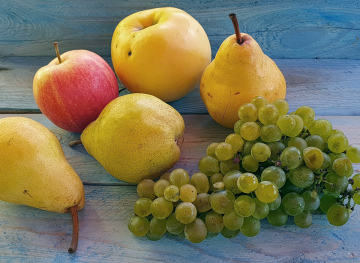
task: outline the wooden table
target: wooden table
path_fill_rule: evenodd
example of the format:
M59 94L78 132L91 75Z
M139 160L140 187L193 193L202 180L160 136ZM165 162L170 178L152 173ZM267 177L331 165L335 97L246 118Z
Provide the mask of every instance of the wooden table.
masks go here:
M219 236L196 244L168 235L156 242L133 236L127 228L127 221L133 213L133 204L137 199L136 186L117 180L107 173L85 150L82 145L70 148L68 143L79 138L79 134L67 132L55 126L39 111L32 94L32 82L35 72L53 58L52 40L64 39L63 51L82 47L99 53L111 64L108 44L113 29L121 17L140 10L158 6L157 1L148 1L146 5L141 1L106 1L105 5L97 1L58 1L56 5L48 5L39 0L27 1L12 1L3 3L0 12L1 29L0 44L0 118L11 116L25 116L40 122L54 132L59 139L69 162L74 168L84 183L86 202L85 208L79 212L80 231L78 249L75 254L68 254L67 250L71 241L72 224L70 215L53 213L15 204L0 202L0 262L265 262L360 262L360 207L356 207L347 224L341 227L334 227L328 223L325 214L316 214L313 218L313 225L306 229L297 228L292 219L283 227L272 227L266 220L262 220L260 233L256 237L248 238L242 235L229 239ZM304 104L313 107L318 118L329 119L334 127L342 130L353 144L360 144L360 89L359 10L358 1L331 2L318 0L305 3L290 0L280 4L270 0L261 2L220 0L209 6L202 0L187 2L163 1L169 6L174 5L187 11L199 20L209 34L214 56L220 44L233 30L229 20L223 16L237 9L242 12L243 24L259 41L265 52L274 58L287 80L287 98L292 112ZM232 130L215 123L208 114L200 98L198 88L185 97L170 104L183 115L186 127L180 160L173 168L184 168L191 174L197 172L197 164L209 143L222 141ZM355 173L360 173L360 164L355 164ZM33 28L37 29L37 36L30 33ZM66 21L73 21L71 26Z
M79 134L66 132L52 124L44 115L37 113L31 92L31 83L33 75L40 66L48 63L49 58L1 58L2 66L9 69L0 71L2 118L10 116L24 116L34 119L49 128L59 138L69 162L78 173L84 183L86 198L86 207L79 212L80 232L78 251L72 255L66 253L70 243L72 226L70 214L58 214L18 205L0 202L0 262L14 261L60 262L64 261L85 262L109 262L113 261L130 262L190 262L197 258L200 262L245 261L294 262L355 261L360 260L360 210L357 206L348 223L341 227L330 226L324 214L316 214L313 218L313 225L307 229L300 229L290 220L284 227L272 227L266 220L262 220L260 233L255 237L249 238L240 235L232 239L227 239L221 236L206 240L199 244L193 244L183 239L167 236L156 242L133 236L127 228L127 222L133 211L133 204L137 199L136 186L119 181L107 173L92 157L87 154L82 145L70 148L67 143L79 138ZM360 60L290 60L282 59L276 61L286 78L288 87L287 96L291 111L302 105L308 105L314 108L318 118L325 118L332 122L333 126L342 130L348 137L351 143L360 144L360 111L359 104ZM197 89L187 96L171 104L183 114L186 126L180 161L173 168L183 167L191 174L197 172L197 163L205 153L206 146L213 142L221 142L232 130L216 124L206 112ZM359 172L360 167L356 163L354 172ZM11 105L17 105L15 110Z

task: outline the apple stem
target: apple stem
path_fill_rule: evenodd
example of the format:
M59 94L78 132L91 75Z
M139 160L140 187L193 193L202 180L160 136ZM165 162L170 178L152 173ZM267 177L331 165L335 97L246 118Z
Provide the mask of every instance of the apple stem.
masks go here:
M77 145L82 144L81 138L80 140L79 138L78 140L73 141L69 143L69 147L72 147Z
M237 42L240 46L242 44L242 40L241 35L239 28L239 26L236 14L234 13L230 13L229 16L232 21L235 31Z
M57 57L59 61L59 63L62 63L59 50L58 43L59 42L54 42L54 45Z
M70 208L70 210L72 218L73 228L72 239L70 247L67 252L71 254L75 253L76 249L77 249L79 232L78 213L78 206L74 206Z

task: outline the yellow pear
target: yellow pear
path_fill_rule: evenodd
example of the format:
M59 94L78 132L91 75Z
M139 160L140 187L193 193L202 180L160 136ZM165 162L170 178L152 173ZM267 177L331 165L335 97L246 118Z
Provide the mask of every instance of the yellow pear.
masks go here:
M245 33L240 33L235 14L230 14L236 33L228 37L221 45L214 59L206 68L202 76L200 84L200 95L211 117L220 124L226 127L232 128L238 119L238 109L242 104L250 102L255 96L263 96L270 102L279 99L284 99L286 94L286 84L284 76L274 61L265 54L255 40L249 35Z
M155 96L141 93L132 93L117 98L107 105L96 120L89 124L81 134L81 141L88 153L94 157L111 175L120 180L132 183L136 183L146 178L153 179L159 176L173 166L178 160L180 156L180 148L179 143L182 139L185 127L184 121L181 115L172 107Z
M73 238L69 253L75 252L77 246L78 234L78 224L77 211L83 208L85 203L84 187L81 180L77 174L67 161L62 148L56 136L49 130L41 124L35 121L25 117L7 117L0 120L0 200L17 204L25 205L48 211L63 213L71 212L73 219Z

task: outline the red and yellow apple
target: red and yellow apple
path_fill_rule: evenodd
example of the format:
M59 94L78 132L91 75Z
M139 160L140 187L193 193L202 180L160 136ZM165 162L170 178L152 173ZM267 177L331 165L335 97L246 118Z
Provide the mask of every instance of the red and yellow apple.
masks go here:
M153 95L161 99L166 102L174 101L183 97L192 91L198 85L203 72L205 68L211 61L211 49L208 37L202 26L190 15L184 11L176 8L168 7L164 7L141 11L130 15L122 20L117 26L113 34L111 45L111 55L115 72L122 83L131 93L144 93Z
M62 129L72 132L81 133L86 126L97 118L102 110L109 102L118 97L119 88L115 74L107 62L101 57L95 53L87 50L73 50L64 53L60 56L57 50L58 57L53 60L47 65L39 69L34 76L33 85L33 92L35 100L40 110L49 120Z

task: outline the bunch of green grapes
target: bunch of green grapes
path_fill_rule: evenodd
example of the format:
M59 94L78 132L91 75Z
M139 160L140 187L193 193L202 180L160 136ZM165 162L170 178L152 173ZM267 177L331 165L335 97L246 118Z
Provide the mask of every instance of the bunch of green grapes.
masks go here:
M288 222L288 218L292 216L297 227L306 228L311 226L313 212L318 211L325 213L330 224L340 226L345 224L356 204L360 205L360 174L353 175L354 171L352 163L360 163L360 145L350 145L344 133L332 127L331 123L324 119L315 119L314 110L308 106L302 106L290 113L288 103L281 99L271 103L262 97L255 97L252 101L241 106L238 111L239 119L234 126L234 131L221 142L214 142L208 145L205 156L199 160L197 172L190 176L184 169L177 169L163 175L156 182L148 179L141 181L137 187L139 197L134 206L135 215L130 218L128 227L135 236L146 236L152 240L158 240L167 233L184 237L191 242L197 243L220 234L227 238L232 238L240 234L250 237L258 235L261 227L261 221L266 220L273 226L282 226Z

